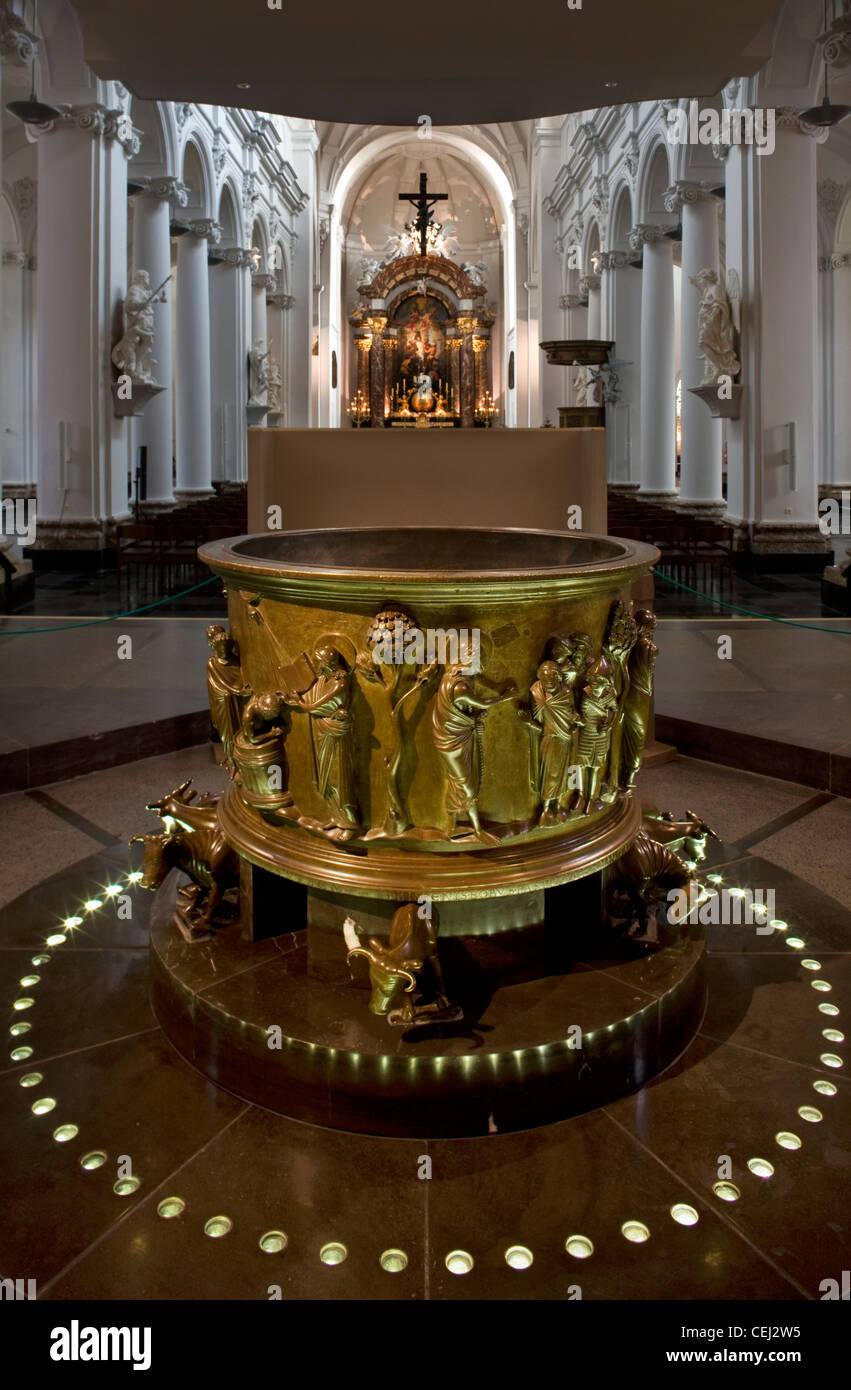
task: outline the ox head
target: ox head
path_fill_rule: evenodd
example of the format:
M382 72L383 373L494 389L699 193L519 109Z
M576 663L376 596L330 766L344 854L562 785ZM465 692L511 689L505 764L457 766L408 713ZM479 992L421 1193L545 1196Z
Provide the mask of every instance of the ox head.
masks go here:
M143 847L143 858L141 886L146 889L155 890L163 881L172 866L172 860L169 850L176 842L174 835L149 833L133 836L129 843L141 843Z

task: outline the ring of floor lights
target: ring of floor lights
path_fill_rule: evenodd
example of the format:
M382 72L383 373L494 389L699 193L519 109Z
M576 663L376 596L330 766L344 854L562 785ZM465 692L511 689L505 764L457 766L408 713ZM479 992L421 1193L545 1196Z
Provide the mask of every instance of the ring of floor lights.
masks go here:
M202 960L172 924L178 874L174 870L158 891L150 919L153 1010L167 1035L188 1061L229 1092L281 1114L330 1128L397 1137L458 1137L528 1128L587 1111L639 1087L670 1064L691 1041L706 1007L703 930L694 926L678 942L649 957L636 950L609 969L597 968L589 956L565 974L543 974L493 989L480 1017L451 1027L405 1031L368 1012L366 991L354 985L328 984L308 974L307 930L292 935L292 948L222 977L211 955ZM492 960L493 936L452 938L463 946L465 963ZM269 1045L272 1024L281 1030L280 1047Z
M585 1235L573 1232L562 1242L565 1253L578 1260L592 1258L594 1251L593 1239ZM450 1272L459 1276L472 1272L475 1262L473 1255L463 1250L450 1250L443 1261ZM272 1229L258 1236L258 1246L267 1253L283 1253L290 1245L284 1231ZM393 1248L382 1252L380 1263L385 1272L400 1273L407 1267L408 1259L404 1251ZM341 1241L324 1243L318 1253L321 1261L330 1266L342 1263L349 1252ZM623 1239L642 1242L652 1236L652 1232L643 1222L625 1218L620 1227ZM107 1156L105 1150L86 1150L78 1159L81 1172L97 1171L106 1164ZM677 1202L670 1209L671 1218L683 1225L696 1225L700 1214L689 1204ZM163 1218L182 1216L187 1208L183 1199L175 1196L159 1201L158 1212ZM760 1180L769 1180L774 1174L774 1166L765 1158L751 1157L747 1162L747 1169ZM741 1199L741 1191L735 1184L719 1182L712 1187L718 1200L735 1201ZM143 1179L136 1176L114 1183L113 1190L121 1197L130 1195L142 1186ZM819 1077L810 1084L819 1095L827 1098L836 1095L837 1086L826 1077ZM8 1029L13 1041L31 1031L32 1022L18 1018ZM509 1258L513 1251L527 1251L525 1246L507 1246L505 1253L506 1264L514 1268L528 1268L534 1258L533 1252L528 1251L529 1261L514 1265ZM61 947L67 940L66 932L54 931L47 939L47 950L52 951ZM227 1222L227 1229L217 1232L222 1236L232 1229L230 1218L213 1216L204 1220L204 1232L212 1236L211 1224L220 1221ZM39 1105L44 1107L41 1113L50 1113L56 1105L54 1098L39 1098L29 1107L37 1115ZM821 977L809 981L818 994L832 992L831 983ZM834 1068L841 1067L844 1061L835 1054L822 1054L819 1061ZM32 959L33 965L40 967L50 963L50 955L41 950ZM65 920L65 929L70 932L85 920L76 916ZM132 888L142 875L136 872L127 876L126 886ZM570 1297L582 1297L581 1288L575 1284L568 1292ZM806 968L820 971L820 961L807 960ZM772 925L785 932L787 923L775 920ZM19 1011L20 998L12 1004L14 1013ZM719 1190L726 1187L733 1190L724 1197ZM93 899L97 906L85 909L93 912L103 904ZM784 1132L779 1130L774 1137L777 1144ZM167 1209L171 1203L179 1204L179 1210ZM819 1011L824 1013L824 1004L819 1003ZM834 1017L841 1012L834 1006ZM28 1008L35 1002L28 998ZM115 895L108 889L107 898Z

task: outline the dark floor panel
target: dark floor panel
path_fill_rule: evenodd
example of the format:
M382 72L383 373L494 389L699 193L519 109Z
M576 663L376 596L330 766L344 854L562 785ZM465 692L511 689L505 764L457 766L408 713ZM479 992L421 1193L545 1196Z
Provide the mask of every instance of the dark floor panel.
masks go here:
M6 1218L0 1230L0 1269L25 1272L42 1286L130 1210L240 1112L241 1104L202 1078L178 1057L158 1031L44 1064L41 1084L21 1089L19 1073L0 1078L4 1122L0 1130L0 1170L4 1174ZM136 1193L122 1198L113 1192L121 1155L129 1156L141 1184ZM79 1159L96 1148L107 1151L107 1162L95 1171L83 1171ZM60 1144L52 1138L55 1128L68 1123L78 1126L78 1135ZM52 1097L58 1103L50 1113L34 1116L30 1106L40 1097ZM198 1297L198 1285L172 1283L172 1296ZM112 1277L99 1285L98 1297L119 1297Z
M269 1285L278 1285L285 1300L406 1300L423 1297L425 1188L429 1185L417 1176L423 1142L377 1139L318 1130L254 1108L226 1130L51 1288L47 1296L60 1299L108 1297L135 1299L267 1299ZM272 1254L259 1250L260 1236L273 1229L285 1232L288 1242L285 1251ZM385 1272L380 1263L381 1254L392 1247L407 1255L408 1267L397 1273ZM167 1221L157 1214L157 1204L168 1196L179 1196L186 1204L181 1216ZM205 1222L218 1215L228 1216L234 1225L228 1235L216 1240L204 1234ZM348 1257L333 1267L322 1262L319 1252L328 1242L344 1244Z
M818 1298L821 1279L838 1276L846 1264L851 1228L851 1214L843 1197L851 1168L851 1129L846 1086L833 1096L819 1096L811 1086L818 1073L764 1055L698 1038L680 1062L638 1094L607 1106L608 1112L749 1240L809 1297ZM731 1180L742 1194L739 1200L723 1203L712 1193L724 1155L732 1160ZM774 1175L762 1180L746 1167L750 1158L767 1159L774 1167ZM774 1135L787 1130L800 1138L803 1146L795 1152L778 1146ZM820 1123L809 1123L796 1113L799 1106L816 1107L824 1117ZM786 1019L775 1011L775 1029L782 1033ZM751 1297L773 1297L768 1289Z
M63 950L69 952L95 948L148 948L148 918L153 897L138 886L127 883L127 870L141 859L137 846L131 853L119 840L113 849L97 853L48 878L0 911L0 947L42 948L48 935L61 931L64 917L83 916L83 923L72 931ZM131 916L126 920L119 917L117 901L112 901L102 892L109 884L120 884L122 894L129 894ZM89 914L83 909L84 902L96 897L102 901L103 907Z
M454 1299L570 1299L572 1286L580 1285L582 1299L653 1299L798 1298L800 1294L711 1211L711 1200L696 1202L686 1187L651 1158L601 1111L538 1131L477 1141L431 1141L434 1168L429 1213L432 1260L431 1297ZM474 1257L474 1269L461 1277L446 1269L446 1254L460 1247ZM525 1271L510 1267L504 1255L515 1243L529 1248L535 1260ZM677 1224L669 1212L674 1203L686 1203L698 1210L699 1222L690 1228ZM565 1250L565 1241L572 1235L586 1236L594 1246L589 1258L575 1258ZM651 1234L643 1244L632 1243L620 1232L624 1221L643 1222Z
M149 1000L149 972L146 952L137 951L73 951L63 954L65 947L51 952L48 964L34 966L28 953L8 951L0 952L0 994L4 1041L10 1048L18 1044L34 1047L33 1061L156 1027L156 1021ZM10 1029L22 1022L31 1026L21 1037L10 1037ZM39 983L29 988L18 983L30 973L39 975ZM16 1011L14 1001L31 998L32 1006ZM0 1062L0 1068L10 1065L5 1047Z

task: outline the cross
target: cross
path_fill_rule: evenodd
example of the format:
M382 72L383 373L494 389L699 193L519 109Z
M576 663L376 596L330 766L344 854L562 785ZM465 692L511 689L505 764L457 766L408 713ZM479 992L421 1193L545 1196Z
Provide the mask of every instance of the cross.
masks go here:
M419 233L420 245L420 254L424 257L427 253L427 239L428 229L432 225L431 210L436 202L449 199L447 193L429 193L427 187L427 174L423 171L420 175L420 185L418 193L398 194L399 201L408 201L417 209L417 216L413 223L413 229Z

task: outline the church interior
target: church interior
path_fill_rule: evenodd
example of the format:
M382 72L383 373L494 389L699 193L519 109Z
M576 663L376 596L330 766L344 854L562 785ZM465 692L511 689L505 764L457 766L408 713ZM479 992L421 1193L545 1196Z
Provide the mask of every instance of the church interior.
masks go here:
M843 1026L851 982L851 597L851 0L726 0L695 10L658 0L548 0L523 24L505 0L443 14L441 43L403 43L398 6L371 0L365 14L332 0L318 14L266 0L236 12L228 0L154 0L132 9L91 0L2 0L0 7L0 422L0 969L3 999L0 1292L51 1306L186 1301L678 1302L680 1323L754 1304L847 1300L851 1145Z

